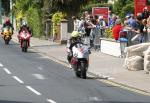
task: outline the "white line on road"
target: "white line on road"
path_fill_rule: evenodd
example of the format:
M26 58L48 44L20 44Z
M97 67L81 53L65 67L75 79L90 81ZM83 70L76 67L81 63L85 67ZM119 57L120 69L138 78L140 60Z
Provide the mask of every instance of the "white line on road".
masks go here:
M39 70L43 70L43 68L42 67L38 67Z
M33 88L30 86L26 86L26 88L27 88L31 91L37 95L43 95L41 93L37 91Z
M46 79L43 75L39 74L31 74L36 78L42 80Z
M13 78L19 82L19 83L24 84L24 82L16 76L13 76Z
M4 71L8 74L12 74L7 68L3 68Z
M47 99L48 102L53 103L58 103L50 99Z
M3 67L3 65L4 64L0 63L0 67Z

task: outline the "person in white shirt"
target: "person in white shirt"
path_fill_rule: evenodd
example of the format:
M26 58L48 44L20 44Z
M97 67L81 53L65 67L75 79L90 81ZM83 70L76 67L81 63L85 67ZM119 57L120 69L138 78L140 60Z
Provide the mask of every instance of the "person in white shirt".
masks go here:
M74 31L78 31L79 25L80 20L78 19L76 19L78 18L74 16L72 17L73 21Z

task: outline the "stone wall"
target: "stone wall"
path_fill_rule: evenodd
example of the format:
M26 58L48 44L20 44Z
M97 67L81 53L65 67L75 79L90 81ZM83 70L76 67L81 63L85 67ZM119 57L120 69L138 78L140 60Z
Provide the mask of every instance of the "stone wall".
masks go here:
M150 70L150 43L141 43L143 44L139 44L128 47L127 46L125 50L126 56L124 64L124 67L129 70L135 71L139 70L143 70L147 72L149 72Z

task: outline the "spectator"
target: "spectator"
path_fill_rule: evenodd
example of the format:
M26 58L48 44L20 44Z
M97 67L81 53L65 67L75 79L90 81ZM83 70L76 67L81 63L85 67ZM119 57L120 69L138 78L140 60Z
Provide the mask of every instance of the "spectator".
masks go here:
M84 25L85 21L84 17L79 18L81 19L79 23L79 25L78 32L82 34L84 34L82 36L85 34L85 29Z
M95 14L94 18L96 21L96 25L100 24L99 23L99 17L96 15Z
M129 26L129 23L130 15L126 15L124 22L128 24Z
M117 19L115 23L115 25L112 29L114 39L117 41L119 38L119 32L122 30L123 26L121 24L121 20L119 19Z
M150 14L149 17L147 19L147 27L148 37L148 41L150 41Z
M147 27L147 19L143 19L142 21L143 27L144 25L143 32L143 42L147 42L148 40Z
M89 12L87 11L85 11L83 16L86 22L88 20L89 16Z
M104 32L107 25L106 26L106 22L103 17L104 16L99 16L99 24L98 24L100 27L100 33L102 37L104 36Z
M115 16L114 14L110 20L109 21L108 27L109 25L109 27L113 27L115 24L115 22L117 18L116 14Z
M87 37L91 36L90 35L91 29L93 28L91 24L91 20L94 18L92 16L88 15L88 17L84 24L86 34L84 35Z
M131 13L130 18L128 21L129 25L131 28L135 28L136 24L136 20L133 14L132 15Z
M136 23L135 28L132 29L133 33L134 31L136 35L131 39L132 43L142 43L143 41L143 33L144 25L142 23L142 15L138 14L136 18Z
M78 19L76 18L78 17L73 16L72 19L73 19L74 31L78 31L79 25L80 20Z
M149 16L149 11L147 7L144 7L143 10L142 15L142 19L147 19Z

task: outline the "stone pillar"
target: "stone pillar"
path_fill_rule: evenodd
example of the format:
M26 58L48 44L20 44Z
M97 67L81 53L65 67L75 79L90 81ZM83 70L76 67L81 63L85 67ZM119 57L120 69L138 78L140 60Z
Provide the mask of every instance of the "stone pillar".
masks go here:
M60 40L61 44L62 44L66 43L69 36L68 31L68 20L63 20L61 21L60 32L61 36Z

